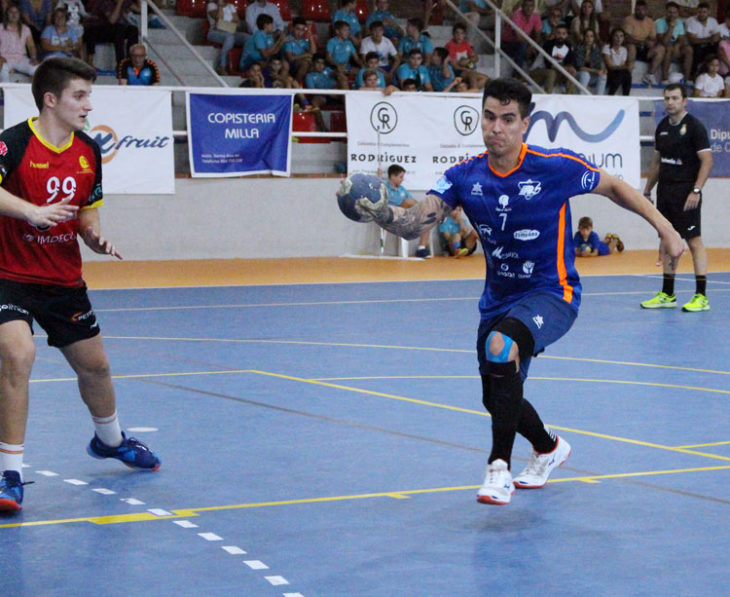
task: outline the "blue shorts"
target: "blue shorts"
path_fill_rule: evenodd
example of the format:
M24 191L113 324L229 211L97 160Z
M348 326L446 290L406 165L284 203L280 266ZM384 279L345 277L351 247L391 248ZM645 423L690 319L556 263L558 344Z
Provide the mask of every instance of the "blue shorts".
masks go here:
M577 312L566 302L554 295L546 293L536 293L528 296L513 304L509 310L493 318L481 320L478 331L477 350L480 375L488 375L488 367L486 357L486 341L489 334L499 321L508 317L516 319L523 323L531 332L534 343L533 356L536 356L548 346L567 333L572 326L577 316ZM531 357L521 358L520 367L520 372L523 380L527 378Z

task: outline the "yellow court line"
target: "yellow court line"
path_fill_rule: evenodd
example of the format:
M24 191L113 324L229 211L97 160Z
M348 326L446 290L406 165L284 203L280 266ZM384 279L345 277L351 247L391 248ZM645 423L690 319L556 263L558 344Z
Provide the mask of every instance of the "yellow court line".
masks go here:
M343 501L380 498L407 499L413 495L418 495L479 489L480 485L468 485L406 490L398 490L382 492L284 500L176 509L169 510L171 515L156 515L149 512L143 512L119 515L83 517L68 519L48 520L0 524L0 528L58 525L78 522L86 522L99 525L166 520L199 516L201 513L280 506L339 502ZM552 479L548 483L576 482L597 483L603 480L699 472L717 471L730 469L730 465L703 467L597 475L590 475Z
M375 396L439 408L483 416L489 416L486 412L456 407L449 405L421 400L348 386L319 381L315 379L308 379L257 370L250 370L251 373L293 381L338 389ZM552 429L566 431L578 434L626 443L681 453L694 455L726 461L730 461L730 457L726 457L717 455L637 440L582 430L558 426L551 423L549 424Z
M677 446L677 447L682 449L691 448L705 447L718 446L726 445L730 444L730 441L722 441L718 442L691 445Z

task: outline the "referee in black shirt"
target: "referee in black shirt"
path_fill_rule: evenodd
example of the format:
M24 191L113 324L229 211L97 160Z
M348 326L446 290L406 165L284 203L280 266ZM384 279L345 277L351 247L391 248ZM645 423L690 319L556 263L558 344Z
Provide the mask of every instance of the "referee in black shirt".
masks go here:
M713 165L713 159L706 128L699 120L686 111L687 101L686 89L681 84L669 84L664 91L664 105L667 115L658 125L655 134L655 151L648 175L644 195L649 199L651 190L658 181L657 194L657 207L686 241L692 256L696 282L695 294L690 301L683 305L683 312L708 311L710 307L706 295L707 253L701 238L701 216L702 190L708 178ZM677 303L674 291L675 269L665 257L662 290L654 297L641 303L641 307L649 309L676 307Z

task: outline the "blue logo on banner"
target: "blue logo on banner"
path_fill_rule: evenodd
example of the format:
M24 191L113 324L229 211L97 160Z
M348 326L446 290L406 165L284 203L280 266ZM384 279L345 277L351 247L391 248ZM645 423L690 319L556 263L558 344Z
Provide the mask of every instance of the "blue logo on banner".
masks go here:
M563 121L566 121L577 137L584 141L592 143L598 143L610 137L617 129L623 120L625 114L624 110L619 110L611 123L602 131L594 134L586 132L580 127L572 114L568 112L559 112L555 117L547 111L542 110L530 114L530 123L525 137L529 136L530 131L537 122L544 119L548 137L551 142L555 141L560 127Z
M288 174L290 130L292 95L234 95L190 94L189 99L190 121L191 167L193 174L228 175L232 176L244 174L263 173Z

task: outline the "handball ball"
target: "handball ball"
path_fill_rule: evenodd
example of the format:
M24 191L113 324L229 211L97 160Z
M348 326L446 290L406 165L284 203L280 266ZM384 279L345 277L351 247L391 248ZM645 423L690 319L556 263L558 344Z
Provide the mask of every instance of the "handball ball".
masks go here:
M356 173L342 180L340 188L337 192L337 202L342 213L348 218L356 222L368 222L374 220L371 214L359 208L356 200L364 198L375 204L387 201L387 189L383 181L377 176L360 173Z

